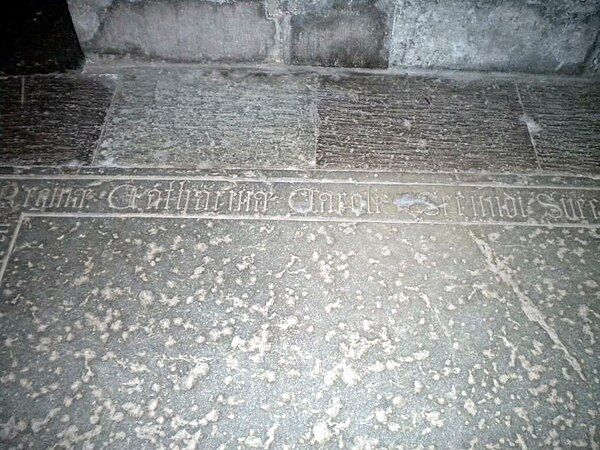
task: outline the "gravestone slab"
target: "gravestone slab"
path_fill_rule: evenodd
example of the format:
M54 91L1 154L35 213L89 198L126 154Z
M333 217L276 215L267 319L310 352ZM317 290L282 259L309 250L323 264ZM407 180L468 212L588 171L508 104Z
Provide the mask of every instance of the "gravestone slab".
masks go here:
M376 448L432 446L443 448L595 446L599 440L600 370L599 249L600 206L598 181L592 178L365 174L344 172L134 171L82 169L72 174L50 171L10 172L0 176L0 207L3 214L0 279L0 437L4 446L67 446L230 448Z

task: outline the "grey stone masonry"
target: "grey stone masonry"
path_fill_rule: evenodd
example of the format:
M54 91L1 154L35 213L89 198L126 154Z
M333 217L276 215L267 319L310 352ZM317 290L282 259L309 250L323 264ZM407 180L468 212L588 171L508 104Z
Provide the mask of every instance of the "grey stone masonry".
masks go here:
M442 2L433 0L233 0L225 2L216 0L69 0L69 6L82 47L90 61L126 58L183 62L243 62L373 68L422 68L549 73L597 74L600 24L600 0L560 0L538 1L504 0L451 0Z
M390 61L394 67L411 66L468 70L482 70L577 73L592 66L589 56L600 28L600 1L556 0L537 2L525 2L517 0L468 1L454 0L439 2L424 0L400 0L396 12Z

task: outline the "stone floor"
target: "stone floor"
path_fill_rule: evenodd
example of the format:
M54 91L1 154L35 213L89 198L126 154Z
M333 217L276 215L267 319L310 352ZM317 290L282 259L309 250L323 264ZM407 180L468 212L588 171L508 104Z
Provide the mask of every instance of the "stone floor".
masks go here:
M239 449L347 448L351 449L476 448L600 448L600 181L600 91L597 85L570 78L545 79L455 75L383 76L360 72L280 72L248 69L164 68L88 70L85 74L1 79L0 178L0 442L1 448L158 448Z
M166 66L152 67L90 67L84 74L0 78L0 165L85 165L176 168L365 169L436 172L547 173L600 174L600 84L598 80L572 77L546 77L433 73L408 76L358 71L305 70L288 71L246 68Z

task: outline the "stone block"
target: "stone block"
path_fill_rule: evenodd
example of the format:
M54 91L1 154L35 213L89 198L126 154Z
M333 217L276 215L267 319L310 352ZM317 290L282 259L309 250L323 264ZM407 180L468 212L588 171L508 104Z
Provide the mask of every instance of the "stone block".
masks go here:
M386 13L373 5L355 6L346 5L345 7L293 16L291 20L291 45L290 52L292 64L343 67L380 68L387 68L388 60L388 39L387 18Z
M319 95L319 128L317 150L317 164L326 167L365 168L381 168L426 171L457 171L486 170L503 172L536 170L538 166L533 148L530 143L525 124L519 120L522 113L515 86L506 82L501 83L482 80L459 80L412 77L351 76L344 78L323 78Z
M227 62L260 62L267 61L275 44L276 24L267 18L263 4L257 1L238 1L227 3L194 0L134 2L123 0L86 1L82 2L71 0L70 5L77 31L83 47L88 54L131 56L144 59L157 59L175 61L204 62L214 61Z
M395 67L409 66L466 70L581 73L586 63L586 59L600 25L600 2L596 0L586 2L574 0L569 1L525 2L514 0L473 1L453 0L438 2L427 0L398 0L391 46L390 64Z
M538 82L520 83L519 88L526 116L526 122L542 168L547 171L578 173L589 173L600 174L600 85L592 83L581 84L572 82L561 85Z

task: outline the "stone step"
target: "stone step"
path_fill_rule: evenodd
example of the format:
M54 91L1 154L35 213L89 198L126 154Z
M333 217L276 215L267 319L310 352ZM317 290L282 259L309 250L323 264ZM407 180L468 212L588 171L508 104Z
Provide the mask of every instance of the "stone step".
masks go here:
M600 1L557 0L523 2L518 0L469 1L399 0L352 0L307 2L300 0L228 1L165 0L142 2L121 0L93 1L69 0L69 6L81 44L89 60L98 61L113 58L155 59L176 62L232 62L275 63L372 68L398 68L411 67L468 70L597 74L600 66Z
M371 169L402 171L455 172L483 171L490 172L599 174L600 166L600 85L578 77L537 77L450 73L404 76L357 71L289 70L170 65L159 67L89 67L87 74L0 78L0 94L4 100L0 107L0 163L7 165L89 165L134 167L193 168L286 168Z

